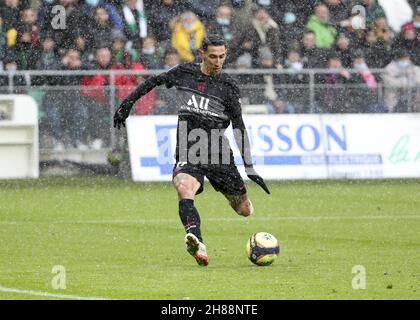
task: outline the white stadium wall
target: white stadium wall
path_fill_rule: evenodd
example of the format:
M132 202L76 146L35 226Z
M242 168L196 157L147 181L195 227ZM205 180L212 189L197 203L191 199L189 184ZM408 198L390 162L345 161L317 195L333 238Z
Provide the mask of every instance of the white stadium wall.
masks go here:
M318 179L341 178L367 179L374 178L403 178L420 177L420 114L407 114L361 114L333 115L329 114L297 115L244 115L244 119L251 141L251 146L257 172L266 180L294 179ZM177 116L130 116L127 121L127 126L132 178L136 181L170 181L174 164L173 153L175 149L177 120ZM226 132L238 164L242 162L234 141L232 131L230 127ZM239 170L244 175L243 166L239 165Z
M39 174L39 149L38 126L38 114L37 105L34 99L26 95L0 95L0 179L25 178L38 178Z

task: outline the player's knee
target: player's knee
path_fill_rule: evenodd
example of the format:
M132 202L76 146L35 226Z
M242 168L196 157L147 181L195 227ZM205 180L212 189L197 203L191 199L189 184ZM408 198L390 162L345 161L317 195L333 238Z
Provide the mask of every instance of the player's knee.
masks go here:
M196 189L195 191L196 187L193 182L192 184L190 181L180 180L175 185L178 195L180 199L193 199L195 195Z
M248 198L247 200L241 202L237 204L234 208L234 209L239 215L247 217L248 216L252 215L254 210L251 202Z

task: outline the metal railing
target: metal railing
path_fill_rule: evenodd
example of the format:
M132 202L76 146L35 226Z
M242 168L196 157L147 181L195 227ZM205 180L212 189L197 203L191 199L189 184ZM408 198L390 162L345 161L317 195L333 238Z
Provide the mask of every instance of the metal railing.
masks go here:
M370 70L375 76L377 83L375 87L370 89L362 82L328 83L326 77L339 70L321 69L304 69L296 73L283 69L227 69L223 70L233 77L237 82L241 90L243 104L265 104L268 100L277 99L282 101L288 106L294 106L288 112L304 113L325 112L383 112L387 111L404 112L420 111L420 87L414 83L402 86L387 87L382 79L386 69L374 69ZM33 95L39 104L40 113L41 135L47 137L51 137L53 131L57 137L57 129L50 122L58 120L50 118L56 116L50 109L59 109L60 105L67 106L61 111L70 113L74 104L85 110L76 116L76 111L72 121L66 122L67 114L61 115L63 126L59 131L72 131L83 116L89 117L88 124L91 128L87 131L91 141L99 137L105 137L104 146L114 149L117 145L115 130L112 125L112 116L122 97L122 87L117 85L117 78L122 75L129 76L148 76L158 74L166 70L144 70L140 71L124 70L77 70L73 71L49 70L24 70L26 71L0 72L0 92L4 94L23 93ZM106 77L106 83L102 86L80 86L77 79L68 85L62 81L74 77L80 78L101 75ZM387 106L384 99L392 91L399 107ZM48 148L53 146L45 140L41 139L41 147ZM373 108L360 107L369 102ZM359 72L355 70L348 70L353 76ZM167 89L156 88L157 94ZM99 131L93 134L91 129ZM94 94L101 95L101 100ZM60 132L58 138L65 133Z

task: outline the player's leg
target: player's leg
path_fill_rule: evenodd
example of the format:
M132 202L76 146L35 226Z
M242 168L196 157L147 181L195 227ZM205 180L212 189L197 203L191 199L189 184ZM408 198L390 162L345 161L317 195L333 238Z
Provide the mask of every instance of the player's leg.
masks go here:
M196 193L200 188L201 184L196 177L186 173L181 172L174 176L173 181L174 186L177 191L178 195L179 203L179 215L182 222L184 226L186 233L193 233L202 243L202 239L200 227L200 223L201 223L199 214L194 204L194 200Z
M247 194L239 195L235 195L224 193L224 195L227 199L232 208L240 215L246 217L250 216L253 213L254 209L251 201L248 197Z
M235 165L230 165L212 166L205 174L214 188L224 194L232 208L240 215L247 217L252 214L254 210L251 202L248 197L245 185L243 180Z
M208 263L208 257L205 246L202 240L200 225L201 223L199 214L194 205L194 199L197 192L201 192L204 178L199 176L195 177L189 174L181 172L178 171L173 178L173 184L177 191L179 200L179 215L185 230L186 231L185 242L187 250L196 260L199 265L206 266Z

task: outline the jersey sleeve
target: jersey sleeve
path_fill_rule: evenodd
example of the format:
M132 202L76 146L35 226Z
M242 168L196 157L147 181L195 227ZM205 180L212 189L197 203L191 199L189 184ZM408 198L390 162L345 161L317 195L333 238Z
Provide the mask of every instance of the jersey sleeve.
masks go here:
M230 91L229 98L228 102L229 112L232 122L236 120L237 118L242 116L241 103L240 95L240 91L237 85L233 83Z
M242 159L244 163L245 167L253 167L252 161L251 150L249 139L245 125L242 116L241 104L240 95L240 91L238 87L234 84L231 91L230 95L229 104L231 118L235 141L239 149Z
M145 81L138 86L124 101L124 105L132 106L135 102L154 88L161 85L165 85L168 89L176 84L177 74L179 72L177 66L169 70L158 75L151 76Z

